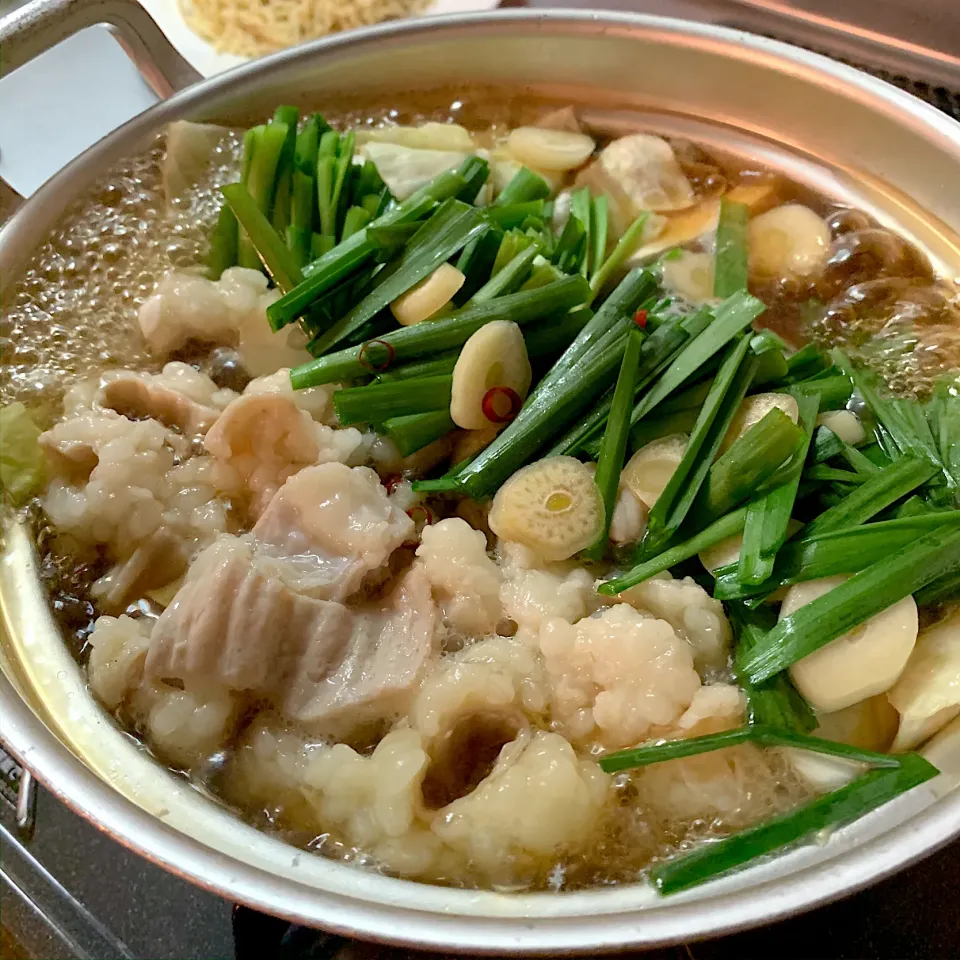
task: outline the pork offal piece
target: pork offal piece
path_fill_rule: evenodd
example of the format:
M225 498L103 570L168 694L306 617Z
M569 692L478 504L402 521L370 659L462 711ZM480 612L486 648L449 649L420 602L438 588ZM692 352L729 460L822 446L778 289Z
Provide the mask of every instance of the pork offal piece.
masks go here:
M210 682L270 700L284 716L320 733L343 735L354 725L403 710L435 653L435 610L425 575L418 569L411 570L384 601L356 609L298 594L277 577L266 575L251 544L238 538L223 538L205 552L194 566L186 583L155 625L145 667L148 676Z
M392 503L374 471L361 467L351 468L335 461L303 469L286 481L271 501L252 531L264 570L276 561L273 572L297 592L321 599L342 600L358 590L365 574L382 566L396 548L413 536L415 525L409 516Z
M290 719L306 728L341 734L356 724L404 712L437 651L436 632L436 609L432 601L429 583L423 570L413 566L384 600L353 610L334 604L347 614L339 623L340 630L336 638L330 635L309 645L290 680L280 709Z
M146 664L146 673L161 678L214 680L232 689L271 697L282 690L285 680L295 669L306 645L314 638L337 635L346 608L294 593L281 579L267 575L258 567L253 544L237 537L223 537L205 551L195 562L184 584L154 628Z

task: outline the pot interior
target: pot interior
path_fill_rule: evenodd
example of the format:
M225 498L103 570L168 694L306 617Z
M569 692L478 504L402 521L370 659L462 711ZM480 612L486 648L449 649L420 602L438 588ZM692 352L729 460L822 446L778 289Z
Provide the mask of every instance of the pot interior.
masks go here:
M0 275L7 291L69 202L117 159L143 148L163 124L175 118L243 124L260 119L285 101L362 121L394 108L409 117L447 112L468 126L495 101L505 124L520 123L545 102L579 105L594 129L617 135L640 128L692 140L719 152L749 157L813 190L871 214L925 251L942 275L960 276L960 127L893 89L811 55L753 36L650 18L535 15L402 25L312 45L235 71L164 103L90 151L42 190L0 235ZM411 943L490 951L577 950L662 942L748 925L836 895L910 860L958 828L960 767L833 835L827 843L803 847L732 876L663 901L641 885L563 894L510 895L425 886L343 866L294 849L240 822L230 811L162 767L101 711L58 631L41 588L29 530L7 516L0 579L4 630L0 659L5 678L0 713L13 746L68 802L145 855L222 893L270 911L355 934ZM44 733L14 698L13 687L50 733Z

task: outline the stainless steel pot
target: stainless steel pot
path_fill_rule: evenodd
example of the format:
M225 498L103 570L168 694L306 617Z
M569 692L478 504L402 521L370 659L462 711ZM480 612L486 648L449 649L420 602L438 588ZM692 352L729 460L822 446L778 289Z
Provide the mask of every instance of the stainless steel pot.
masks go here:
M584 100L610 129L643 122L752 154L876 213L924 247L944 270L960 274L960 127L936 110L873 78L802 50L736 31L665 19L612 14L516 11L392 24L306 45L183 89L90 149L42 188L0 233L0 279L8 285L68 203L112 161L139 148L161 125L173 119L220 120L263 112L305 91L322 98L345 90L374 102L384 92L470 80ZM960 792L957 771L815 844L676 897L661 901L644 885L561 895L508 895L425 886L365 872L290 848L244 825L146 757L108 721L88 695L80 672L57 635L40 588L28 535L7 517L0 575L4 635L0 644L0 726L4 739L28 768L59 797L115 838L172 871L232 899L266 911L355 936L463 952L579 954L682 941L769 921L843 895L918 859L960 832ZM157 88L169 93L197 79L133 0L58 0L32 4L0 29L6 70L18 65L68 33L94 22L112 22L135 53L151 65Z

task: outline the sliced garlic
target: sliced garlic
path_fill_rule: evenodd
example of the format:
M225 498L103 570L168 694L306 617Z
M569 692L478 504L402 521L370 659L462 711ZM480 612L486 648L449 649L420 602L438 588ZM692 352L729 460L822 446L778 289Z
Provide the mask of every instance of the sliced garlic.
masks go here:
M508 153L505 148L500 147L491 151L489 158L491 172L489 182L492 186L494 195L498 195L507 185L521 168L525 165ZM551 195L555 194L560 188L564 181L564 172L527 167L543 178L548 185Z
M838 711L817 714L818 725L813 735L869 750L884 752L890 748L896 734L899 718L896 710L891 705L886 694L878 694Z
M725 452L735 440L760 421L771 409L780 409L795 425L799 418L799 408L796 400L791 394L771 393L762 393L745 398L740 405L720 446L719 453Z
M696 201L693 188L680 166L672 148L663 138L648 134L633 134L613 141L601 151L597 162L605 172L616 181L631 200L637 212L644 210L660 212L679 210L690 206Z
M726 194L726 200L745 205L751 215L757 215L766 211L776 204L777 199L777 192L775 183L768 181L762 183L752 184L744 184L733 187Z
M721 567L738 562L742 546L743 534L737 534L723 540L699 553L698 557L708 572L712 572ZM787 527L787 534L788 538L798 531L804 524L790 517ZM782 595L777 597L777 603L782 599Z
M390 304L391 311L399 323L405 326L414 325L433 316L450 302L452 298L465 282L465 275L449 263L444 263L425 278Z
M647 526L648 511L646 505L640 500L626 487L620 487L610 523L609 539L615 543L630 543L637 542L642 538Z
M742 534L736 534L700 552L697 556L707 571L711 573L718 568L738 562L743 538Z
M471 430L480 430L491 425L483 410L483 399L491 388L502 387L515 391L521 400L525 399L532 379L532 373L522 333L513 321L498 320L487 323L470 336L462 348L455 365L452 378L450 416L458 426Z
M832 641L794 664L790 669L793 682L804 697L818 712L833 712L890 689L902 673L916 642L918 627L917 605L909 595L871 618L865 623ZM782 619L845 581L847 576L839 576L793 585L788 591L779 612Z
M536 127L520 127L510 132L506 142L507 149L512 157L530 168L564 172L576 169L584 164L594 151L595 143L592 138L582 133Z
M500 488L494 498L489 515L489 527L499 538L527 546L548 562L564 560L593 543L600 534L603 520L603 502L591 470L584 464L572 457L560 456L540 460L518 471Z
M923 756L945 775L942 779L947 781L947 787L952 786L960 776L960 716L935 735L922 751ZM938 787L934 786L935 792Z
M720 201L708 201L684 212L661 220L661 227L652 240L644 239L641 245L626 260L629 267L646 265L671 249L692 243L716 231L719 214Z
M912 750L960 714L960 613L955 612L945 620L925 630L921 635L902 675L886 696L900 715L899 729L893 747L895 751Z
M896 731L897 715L883 694L866 699L837 712L818 714L818 727L813 732L814 736L880 752L888 751ZM797 773L816 789L822 791L838 789L853 780L867 768L865 764L797 749L787 749L782 751Z
M796 748L785 748L780 751L797 774L818 792L829 792L843 787L867 770L867 764L842 758Z
M472 152L476 145L472 134L464 127L456 124L432 122L428 122L418 126L385 126L368 130L358 130L356 136L358 146L373 142L397 144L409 148L448 151Z
M653 507L669 481L683 457L688 439L687 434L674 434L653 441L636 451L625 466L621 474L620 483L634 494L648 509Z
M854 412L847 410L836 410L822 413L817 418L817 426L821 425L832 431L841 441L852 446L862 443L865 438L865 432L861 422Z
M750 220L748 227L748 242L750 269L753 275L781 278L806 278L818 274L826 263L831 239L830 231L824 220L808 207L794 203L776 207Z
M662 284L665 289L691 303L698 304L714 299L714 268L715 258L711 253L702 252L680 251L678 256L664 261L662 267Z

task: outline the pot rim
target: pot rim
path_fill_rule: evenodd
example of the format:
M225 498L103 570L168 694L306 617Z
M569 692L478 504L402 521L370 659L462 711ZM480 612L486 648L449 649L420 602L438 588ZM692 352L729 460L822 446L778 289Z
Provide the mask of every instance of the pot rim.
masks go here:
M443 912L419 905L416 893L423 885L403 880L386 881L407 887L409 902L403 905L369 900L311 886L235 859L175 830L108 785L69 750L39 719L6 676L0 676L0 726L12 752L54 795L111 837L154 863L217 894L276 915L350 936L418 947L477 953L530 953L578 954L663 945L731 932L784 917L837 898L880 879L934 851L960 833L960 792L955 791L839 857L794 871L762 885L681 901L671 899L626 912L556 917L457 915L455 902L469 891L450 890L452 905ZM0 232L0 257L14 246L32 211L61 194L72 199L71 181L100 167L103 159L123 152L164 122L200 106L213 95L248 77L269 75L329 50L359 48L387 39L419 38L454 28L480 28L510 21L548 22L551 27L594 30L600 34L618 29L686 37L724 50L730 57L745 52L769 66L836 82L850 95L895 116L900 124L942 144L960 160L960 125L929 105L876 78L806 50L730 28L643 14L558 10L509 10L389 23L323 39L246 64L195 85L154 106L90 148L39 189ZM604 893L583 892L562 895L572 909ZM524 895L530 904L555 894ZM331 863L331 870L355 870L347 865Z

